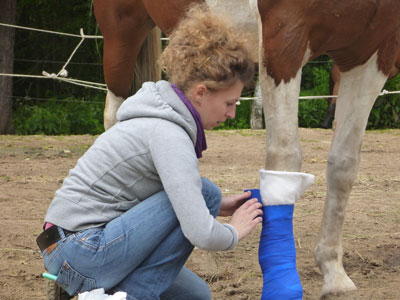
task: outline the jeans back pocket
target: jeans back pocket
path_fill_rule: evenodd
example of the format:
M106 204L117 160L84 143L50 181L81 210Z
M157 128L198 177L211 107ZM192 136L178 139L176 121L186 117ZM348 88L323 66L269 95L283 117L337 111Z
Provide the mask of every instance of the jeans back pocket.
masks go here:
M96 282L94 279L88 278L82 275L71 267L65 260L57 276L56 283L60 286L71 296L87 291L90 291L96 288Z

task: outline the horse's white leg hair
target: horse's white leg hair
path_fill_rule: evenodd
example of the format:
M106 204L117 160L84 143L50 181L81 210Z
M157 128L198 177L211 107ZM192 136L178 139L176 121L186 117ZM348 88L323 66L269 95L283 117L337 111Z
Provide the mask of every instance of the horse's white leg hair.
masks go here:
M117 122L116 117L116 113L118 109L122 103L125 99L121 97L116 96L114 93L109 90L108 89L106 97L106 101L104 113L104 126L106 131L110 128Z
M264 112L267 138L267 143L266 170L293 171L299 171L301 167L302 153L298 135L298 98L300 90L301 68L298 72L295 78L292 79L287 83L282 82L276 87L273 78L267 75L265 68L260 63L260 82L263 99Z
M324 275L324 282L322 290L322 295L339 293L356 289L354 284L345 272L342 263L342 229L345 215L345 211L351 189L357 176L360 158L360 152L363 138L370 111L387 78L377 67L377 54L375 53L365 64L347 72L342 73L335 113L336 127L330 151L328 156L327 177L327 193L319 240L315 249L314 254L317 262Z
M258 80L256 85L255 92L255 97L256 97L253 101L251 111L251 116L250 121L251 129L261 129L263 128L262 115L263 107L261 93L261 88Z
M257 98L253 101L251 115L251 121L250 119L252 129L263 129L262 119L263 105L261 88L260 83L260 78L257 82L255 94ZM250 9L251 14L250 18L257 21L253 22L256 24L253 27L254 32L253 35L256 36L255 41L257 41L258 46L261 47L261 30L258 29L260 25L260 16L258 11L257 0L248 0L248 4ZM260 61L260 49L259 47L256 57L256 61ZM258 47L251 47L255 49Z
M298 99L300 91L300 85L302 69L300 68L297 73L296 76L286 83L282 81L277 87L273 79L268 75L264 66L260 62L260 84L262 93L267 137L267 143L266 170L294 171L300 171L302 160L302 153L298 135ZM310 51L308 48L303 59L303 64L307 61L310 55Z

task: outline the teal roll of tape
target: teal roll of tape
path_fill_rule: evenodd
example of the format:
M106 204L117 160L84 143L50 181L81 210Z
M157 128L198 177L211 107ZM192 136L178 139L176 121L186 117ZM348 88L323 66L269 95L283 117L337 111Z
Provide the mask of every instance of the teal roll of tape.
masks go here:
M47 279L55 281L57 280L57 276L47 273L42 273L42 277L46 278Z

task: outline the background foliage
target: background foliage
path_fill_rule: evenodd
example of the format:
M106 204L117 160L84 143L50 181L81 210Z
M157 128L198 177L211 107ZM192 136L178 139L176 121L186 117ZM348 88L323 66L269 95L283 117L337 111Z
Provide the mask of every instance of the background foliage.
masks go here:
M17 134L97 134L103 131L103 116L105 92L48 79L14 78L13 90L14 102L14 123ZM66 33L79 34L81 27L86 35L102 35L99 31L95 20L91 1L82 1L76 0L64 1L40 0L33 1L27 0L18 0L17 5L17 25ZM64 36L27 30L16 29L14 73L41 75L43 70L49 73L58 73L67 60L78 43L80 38ZM95 82L104 82L102 67L102 39L87 39L82 44L67 67L68 75L73 78Z
M99 134L104 130L102 126L105 92L77 86L52 80L24 78L14 78L14 122L17 134ZM83 28L86 35L102 35L97 27L93 12L92 2L75 0L65 1L39 0L18 0L17 5L17 25L76 34ZM56 73L61 69L80 39L76 38L16 29L14 74L41 74L44 69L49 73ZM95 82L104 82L102 67L102 40L86 40L81 46L67 68L70 77ZM303 69L301 88L301 96L329 95L329 73L331 65L330 57L322 56L307 64ZM371 113L367 129L384 128L400 128L400 106L399 95L387 95L378 98ZM328 102L320 99L299 101L299 127L319 127L325 116ZM241 101L234 120L228 120L219 128L228 129L239 129L250 128L251 101ZM385 84L387 91L400 90L400 75ZM253 90L245 90L243 96L253 97Z

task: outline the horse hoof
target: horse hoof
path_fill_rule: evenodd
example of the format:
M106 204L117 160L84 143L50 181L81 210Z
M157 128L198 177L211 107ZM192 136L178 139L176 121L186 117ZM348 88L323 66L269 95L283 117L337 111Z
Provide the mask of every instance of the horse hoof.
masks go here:
M360 296L358 292L357 294L357 291L352 290L354 291L341 292L339 293L331 293L323 295L318 299L320 300L356 300L360 299Z
M343 299L347 299L345 295L347 293L353 291L357 289L355 285L352 280L348 277L346 273L342 272L333 276L328 280L326 280L323 286L321 295L320 300Z

